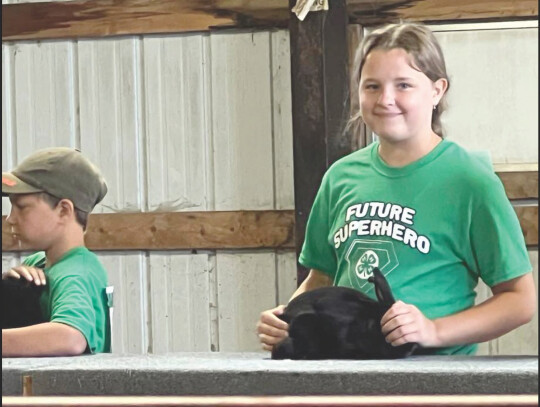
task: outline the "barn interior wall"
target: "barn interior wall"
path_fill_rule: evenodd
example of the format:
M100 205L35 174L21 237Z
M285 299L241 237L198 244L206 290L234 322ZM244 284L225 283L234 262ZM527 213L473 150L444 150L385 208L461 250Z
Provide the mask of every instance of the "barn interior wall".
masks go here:
M103 213L166 211L198 211L294 209L289 35L287 29L243 32L135 36L101 39L5 42L2 46L2 168L7 171L35 149L59 145L80 148L104 173L110 192L94 212ZM288 300L296 286L296 264L294 250L216 250L212 251L162 251L98 252L115 287L114 353L164 353L174 351L255 351L260 349L254 328L260 312ZM493 163L537 163L538 139L537 109L538 105L537 24L505 28L456 28L439 26L436 32L445 52L452 83L450 108L443 122L451 139L474 150L488 150ZM497 340L481 345L481 354L538 354L537 316L533 322ZM2 253L2 270L21 261L27 253ZM536 282L538 273L538 251L530 249ZM478 287L480 301L490 295L487 286ZM9 201L2 199L2 214L9 214Z

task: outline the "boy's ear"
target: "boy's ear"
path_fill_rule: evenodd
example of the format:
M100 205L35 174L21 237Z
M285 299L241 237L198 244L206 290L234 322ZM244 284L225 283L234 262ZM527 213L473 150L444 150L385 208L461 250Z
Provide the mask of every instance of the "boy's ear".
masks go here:
M60 215L63 216L70 216L74 214L75 210L74 206L72 201L68 199L61 199L58 204L57 207L60 211Z

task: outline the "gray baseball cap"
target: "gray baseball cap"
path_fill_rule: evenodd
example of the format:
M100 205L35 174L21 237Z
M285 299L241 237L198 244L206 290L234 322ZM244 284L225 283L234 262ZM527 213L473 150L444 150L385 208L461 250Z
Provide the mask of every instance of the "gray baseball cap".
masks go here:
M45 192L57 198L71 200L76 208L88 213L103 199L107 192L107 185L98 168L82 155L80 151L72 148L62 147L57 147L39 150L26 158L10 172L2 172L2 196L13 194L23 194Z

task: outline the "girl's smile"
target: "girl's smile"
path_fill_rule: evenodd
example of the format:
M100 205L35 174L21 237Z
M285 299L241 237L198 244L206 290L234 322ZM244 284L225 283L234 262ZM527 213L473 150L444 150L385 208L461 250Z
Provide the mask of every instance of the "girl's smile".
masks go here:
M444 79L433 82L422 72L414 67L411 56L404 50L399 48L388 50L375 49L369 53L362 69L359 93L362 116L367 125L381 138L381 142L392 142L416 140L429 140L434 133L431 128L431 119L433 108L443 96L446 84Z

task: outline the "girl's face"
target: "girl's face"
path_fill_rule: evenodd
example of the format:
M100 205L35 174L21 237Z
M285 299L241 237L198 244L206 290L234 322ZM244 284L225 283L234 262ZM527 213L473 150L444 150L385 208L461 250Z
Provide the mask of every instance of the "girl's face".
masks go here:
M447 82L444 78L433 82L423 73L411 67L412 59L406 51L400 48L388 50L374 50L369 53L362 68L359 94L360 108L364 122L384 141L392 143L414 139L420 140L423 136L427 139L434 134L431 128L431 120L434 106L438 104L447 86Z

